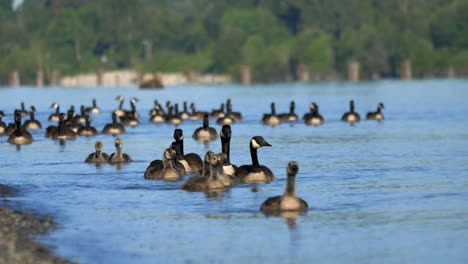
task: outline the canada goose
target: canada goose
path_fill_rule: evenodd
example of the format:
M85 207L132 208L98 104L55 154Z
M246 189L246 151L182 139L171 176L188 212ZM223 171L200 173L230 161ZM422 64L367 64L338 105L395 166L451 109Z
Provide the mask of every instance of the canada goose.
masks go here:
M220 161L218 165L215 166L216 171L219 181L221 181L222 182L224 186L232 186L239 183L239 179L232 175L227 175L224 170L224 165L228 160L227 155L224 153L218 153Z
M324 120L322 116L319 112L319 108L317 104L314 102L313 101L310 105L310 113L306 113L303 117L304 123L308 125L312 125L317 126L322 125L324 122Z
M231 99L227 99L226 106L227 109L230 109L232 118L234 118L236 121L241 120L243 119L242 114L239 112L235 112L233 111Z
M162 105L157 104L153 110L152 111L153 114L150 117L149 121L155 123L164 123L166 120L166 115L164 111L161 106Z
M224 190L224 184L219 180L217 171L216 166L220 166L220 156L210 151L208 151L205 156L205 161L204 163L205 169L203 169L203 173L201 175L197 175L190 178L181 186L181 190L182 189L189 191L209 191L213 190L220 191Z
M201 111L196 111L196 108L195 103L191 103L190 105L191 111L190 119L193 120L199 120L203 119L204 115L209 113Z
M19 110L20 114L23 116L24 116L28 115L28 111L26 110L24 102L21 102L21 110Z
M354 100L351 100L350 103L350 111L345 113L340 120L352 123L361 121L360 120L360 116L359 114L355 112Z
M175 167L174 167L181 175L185 175L188 173L190 173L190 167L184 157L182 149L180 144L176 142L172 142L170 146L175 152ZM154 162L153 160L152 165Z
M230 161L230 144L232 133L230 125L223 125L220 134L222 153L226 155L226 158L223 163L222 166L224 173L229 176L235 176L236 174L237 166L231 164Z
M108 159L109 162L112 163L118 163L129 162L133 161L130 156L126 153L123 152L123 140L120 138L116 138L115 143L116 152L111 154Z
M375 112L368 112L366 116L366 119L371 120L375 120L379 121L384 120L384 116L381 111L383 108L384 110L384 104L380 102L377 107L377 111Z
M176 126L180 125L183 121L180 117L176 116L173 111L174 109L174 108L171 104L168 109L168 112L166 118L166 122L170 124L176 125Z
M222 102L219 109L216 109L212 110L211 114L209 115L215 118L221 118L225 116L225 110L224 112L225 106L224 102L223 104Z
M159 105L158 100L154 100L154 103L153 108L150 109L148 113L149 115L150 116L155 115L157 113L158 105Z
M55 113L50 114L48 120L54 122L58 122L59 120L60 109L60 105L57 103L53 103L51 106L51 108L55 109Z
M136 108L134 103L135 102L131 101L131 111L126 111L124 115L120 117L122 125L128 125L133 127L138 125L139 124L138 117L138 113L136 112ZM132 100L134 99L133 97Z
M91 126L91 119L89 115L85 115L85 126L79 128L77 134L81 136L92 136L97 134L98 133L95 127Z
M30 109L30 119L28 120L24 123L24 127L27 129L35 130L37 129L41 129L42 127L41 123L37 120L35 118L35 114L36 110L34 106L31 106Z
M9 136L10 135L14 132L16 127L15 123L8 123L8 125L6 127L4 134Z
M163 166L161 167L148 167L143 178L148 179L163 179L167 181L176 181L182 178L184 175L179 172L176 168L175 162L176 152L172 148L168 148L164 151L162 160Z
M181 153L183 157L187 164L186 168L186 172L189 173L196 173L202 170L203 166L203 162L200 157L200 156L194 153L190 153L186 154L184 152L184 147L183 140L184 142L183 130L181 129L176 129L174 130L173 139L174 137L176 143L179 145Z
M115 99L120 102L119 103L118 110L117 108L114 112L117 116L118 117L124 116L125 114L125 110L123 108L124 98L123 96L119 96Z
M104 152L102 152L102 149L103 145L101 141L97 141L95 144L95 152L89 154L85 160L85 162L90 163L98 163L107 162L108 158L109 160L109 155Z
M275 103L273 101L271 104L271 114L264 114L262 119L262 123L265 124L273 126L275 126L281 123L281 121L279 117L276 113Z
M286 121L293 122L298 120L298 117L296 113L295 115L295 103L296 102L292 101L290 103L290 108L289 113L281 114L280 117L281 121Z
M50 136L53 139L65 140L66 139L74 139L76 138L76 134L70 127L65 124L65 116L62 112L59 115L59 120L58 125L55 129L51 127L46 130L46 137Z
M83 105L81 105L80 108L80 115L75 116L75 118L78 123L85 124L86 120L85 116L86 116L85 106Z
M215 140L218 136L217 132L215 128L209 126L209 119L208 114L205 114L203 121L203 126L196 129L193 134L192 137L193 139L201 141L206 141Z
M183 111L179 114L180 118L185 119L183 120L190 119L190 113L188 112L188 108L187 103L185 100L183 103Z
M259 136L254 136L250 141L250 152L252 161L252 165L244 165L239 167L236 172L236 177L238 177L242 182L247 183L265 182L269 182L275 179L275 177L269 168L263 165L259 165L257 154L257 149L266 146L270 146L272 145L265 141L263 137Z
M0 135L3 135L4 134L6 129L6 125L2 120L3 116L5 115L3 111L0 111Z
M286 189L283 195L281 196L270 197L261 205L260 210L268 214L274 214L279 213L283 211L307 211L309 205L305 201L296 195L295 190L295 181L296 175L299 169L297 162L293 161L288 163L287 172L287 182Z
M33 142L33 138L31 134L22 126L21 122L22 116L21 111L17 110L16 110L14 114L15 122L15 130L10 134L8 139L7 142L11 144L20 145L25 144L29 144Z
M82 126L78 121L78 119L77 119L74 111L74 107L73 106L68 110L67 115L67 117L65 121L65 125L72 130L76 134L78 131Z
M112 123L109 123L105 125L102 131L102 133L107 134L117 135L118 134L126 133L126 131L123 125L122 124L117 122L117 115L114 111L114 113L112 113Z
M220 125L230 125L235 123L236 121L236 120L233 116L232 109L230 105L228 103L226 112L224 116L217 119L216 123Z
M101 112L99 107L97 105L95 97L92 101L92 105L91 107L87 107L85 108L85 112L89 114L99 114Z

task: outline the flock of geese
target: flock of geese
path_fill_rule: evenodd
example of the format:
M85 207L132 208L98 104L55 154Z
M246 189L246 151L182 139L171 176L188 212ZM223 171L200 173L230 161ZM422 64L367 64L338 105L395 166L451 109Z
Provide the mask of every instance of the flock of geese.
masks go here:
M189 191L200 191L204 192L221 191L238 184L265 183L273 181L276 177L268 167L259 163L257 153L259 148L272 146L261 136L256 136L250 139L250 154L252 163L240 166L232 165L230 159L230 143L232 134L231 125L242 119L242 113L232 111L232 103L230 99L221 104L219 109L215 109L210 112L197 111L194 102L188 106L187 101L183 103L182 111L179 111L179 106L168 101L165 108L155 101L154 106L149 112L149 121L155 123L168 123L178 126L185 120L203 120L203 125L194 131L191 138L201 141L221 140L221 152L217 153L208 150L202 159L197 153L184 153L184 136L182 128L175 128L173 135L174 141L168 148L163 151L161 159L153 160L145 170L144 178L150 180L180 181L187 174L193 175L181 185L181 189ZM66 113L61 112L59 103L53 103L51 107L55 110L50 114L48 120L57 124L46 127L45 137L63 141L77 138L77 136L92 136L98 134L98 130L91 125L91 115L95 115L101 112L94 98L90 107L81 106L78 115L72 105ZM0 135L7 135L9 143L17 145L33 143L33 138L29 130L42 129L42 125L35 117L36 108L32 105L27 112L23 102L21 108L14 111L14 122L7 126L2 120L4 112L0 111ZM287 186L283 195L269 198L261 205L261 210L267 213L278 213L284 211L305 211L308 207L307 203L295 194L295 178L300 166L292 160L287 167ZM140 117L136 109L137 98L130 98L130 110L123 109L124 97L120 96L116 99L119 103L118 108L112 112L112 121L104 126L100 133L116 136L127 132L124 126L138 126ZM86 157L85 162L98 164L106 162L119 164L132 161L131 156L123 151L123 139L118 136L115 140L115 152L109 155L103 151L103 144L99 140L95 144L95 151ZM275 103L271 103L271 113L264 114L261 122L268 125L275 126L283 122L294 122L299 120L295 110L295 104L292 100L288 113L276 114ZM318 105L314 102L310 104L310 112L301 117L305 124L317 126L324 124L324 119L320 113ZM355 112L354 101L351 99L349 111L343 114L341 120L352 123L361 121L360 115ZM384 119L382 112L384 107L383 103L379 103L376 112L368 112L365 118L380 121ZM219 136L215 128L209 126L209 117L216 118L216 123L222 126ZM28 115L29 119L22 124L22 118Z

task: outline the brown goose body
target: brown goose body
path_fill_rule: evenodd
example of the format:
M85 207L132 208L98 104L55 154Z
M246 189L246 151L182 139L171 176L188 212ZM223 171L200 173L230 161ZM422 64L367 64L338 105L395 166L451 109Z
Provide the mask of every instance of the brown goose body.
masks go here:
M296 195L295 188L295 181L296 175L298 171L298 166L297 162L293 161L288 164L287 171L287 184L286 189L283 195L268 198L265 202L261 204L260 210L268 214L278 214L282 212L288 211L292 211L297 212L307 211L308 207L308 203Z
M267 142L260 136L256 136L251 139L250 144L250 152L252 161L252 165L244 165L239 167L236 171L236 176L241 182L246 183L250 183L269 182L275 179L275 177L271 170L267 167L259 164L257 154L257 149L266 146L272 146Z

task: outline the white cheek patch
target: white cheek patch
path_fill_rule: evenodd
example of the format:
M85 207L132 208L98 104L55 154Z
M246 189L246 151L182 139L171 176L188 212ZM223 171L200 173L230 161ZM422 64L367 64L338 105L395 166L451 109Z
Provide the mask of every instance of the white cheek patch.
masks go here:
M260 148L261 146L257 143L255 139L252 139L251 141L253 148Z

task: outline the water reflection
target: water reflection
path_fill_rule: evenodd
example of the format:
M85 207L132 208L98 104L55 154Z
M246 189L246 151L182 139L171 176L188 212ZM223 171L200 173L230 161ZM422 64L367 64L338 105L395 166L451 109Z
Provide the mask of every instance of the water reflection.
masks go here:
M287 225L290 230L296 230L298 226L297 225L297 221L296 221L299 216L304 216L308 213L307 212L293 211L282 211L278 212L264 212L264 214L267 218L270 217L280 217L284 219Z

